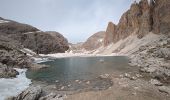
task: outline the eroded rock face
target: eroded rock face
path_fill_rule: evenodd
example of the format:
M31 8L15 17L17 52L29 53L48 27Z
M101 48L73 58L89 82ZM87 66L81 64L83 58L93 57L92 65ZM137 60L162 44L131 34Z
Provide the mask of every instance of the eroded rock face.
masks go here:
M150 32L157 34L162 33L167 35L170 30L170 1L168 0L150 0L150 2L147 1L149 0L141 0L139 3L135 2L133 3L128 11L123 14L117 26L111 27L112 26L110 22L109 23L105 36L106 38L104 39L105 43L105 47L106 46L108 45L106 44L115 43L120 40L125 38L130 35L135 34L137 34L139 39L140 38L141 38ZM108 31L108 29L110 30L112 31ZM109 38L109 39L107 38L108 36Z
M60 34L56 32L53 32L53 34L50 32L36 32L32 33L24 34L24 37L23 35L21 42L22 40L22 42L25 47L30 49L34 51L39 54L57 53L61 52L60 53L67 51L65 50L68 50L69 46L68 48L68 43L67 39L66 39Z
M164 33L166 33L170 31L170 0L155 0L155 3L152 5L154 5L153 9L154 7L153 12L153 28L154 32L159 33L159 32Z
M104 38L104 46L106 46L110 44L111 42L112 44L114 40L113 39L113 38L115 34L113 33L116 33L116 25L111 22L109 22L106 32Z
M98 32L93 35L89 38L87 40L83 45L83 49L84 48L87 50L93 50L98 48L103 45L103 40L105 32L103 31L99 31L101 32Z
M3 20L7 22L4 22L0 23L0 29L1 35L5 36L14 40L16 40L20 43L26 48L28 48L34 51L35 52L44 54L53 53L64 52L69 48L68 44L67 39L63 37L60 33L54 32L43 32L36 28L26 24L23 24L16 22L4 19Z
M19 68L23 68L30 67L29 57L26 56L21 50L23 47L16 41L6 37L2 36L0 36L0 78L5 78L14 77L19 73L15 71L17 70L11 69L15 67Z

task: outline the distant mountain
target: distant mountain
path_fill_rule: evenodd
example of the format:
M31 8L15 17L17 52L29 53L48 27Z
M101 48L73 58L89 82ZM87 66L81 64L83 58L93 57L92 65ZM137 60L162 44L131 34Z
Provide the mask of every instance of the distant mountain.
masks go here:
M103 45L104 36L105 32L103 31L102 31L95 33L95 34L88 38L86 42L82 45L83 48L87 50L94 50L98 48Z
M14 40L16 40L24 46L24 48L27 48L32 50L37 53L45 54L52 53L65 52L69 48L67 39L59 33L57 32L44 32L32 26L25 24L19 23L14 21L8 20L1 18L0 19L0 31L1 35L5 36Z

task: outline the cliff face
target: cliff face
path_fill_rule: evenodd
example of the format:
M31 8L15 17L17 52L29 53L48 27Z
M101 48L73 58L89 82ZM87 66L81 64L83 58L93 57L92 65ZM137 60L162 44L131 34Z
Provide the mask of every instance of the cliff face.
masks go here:
M0 23L0 31L1 35L5 36L14 40L16 40L26 48L28 48L34 51L35 52L44 54L53 53L64 52L69 48L67 39L63 37L60 33L54 32L43 32L36 28L26 24L22 24L17 22L12 21L1 18Z
M156 34L162 33L165 34L169 32L170 30L170 11L169 13L170 7L170 1L168 0L150 0L150 2L147 1L149 0L141 0L139 3L135 2L133 3L128 11L123 14L118 24L119 25L116 25L109 23L108 26L105 36L104 41L105 46L109 45L111 43L115 43L121 39L123 39L132 34L137 34L137 35L139 39L146 35L147 34L152 31L153 32Z
M105 32L103 31L102 31L95 33L95 34L88 38L86 42L82 45L83 48L87 50L93 50L98 48L103 45L103 40Z
M111 43L113 43L113 38L115 34L113 33L116 33L116 25L111 22L109 22L106 32L104 38L104 46L106 46Z

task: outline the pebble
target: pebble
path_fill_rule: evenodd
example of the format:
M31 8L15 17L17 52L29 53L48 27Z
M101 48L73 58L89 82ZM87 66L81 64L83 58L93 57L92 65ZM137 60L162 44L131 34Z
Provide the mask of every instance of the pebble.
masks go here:
M66 87L62 86L61 89L62 90Z
M75 82L79 82L79 80L75 80Z
M90 81L87 81L86 84L90 84Z
M54 81L57 83L60 81L58 80Z
M151 79L150 82L152 84L157 86L161 86L163 84L161 82L155 79Z

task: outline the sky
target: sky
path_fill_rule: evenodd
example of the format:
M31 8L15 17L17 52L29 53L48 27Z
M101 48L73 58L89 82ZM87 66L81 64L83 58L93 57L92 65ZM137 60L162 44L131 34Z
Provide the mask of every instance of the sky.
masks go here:
M69 42L73 43L82 42L84 41L93 34L99 31L105 31L107 27L108 22L112 22L116 24L118 23L120 18L123 13L129 9L131 4L134 0L0 0L0 17L13 20L31 25L43 31L56 31L60 33L65 36L68 40Z

